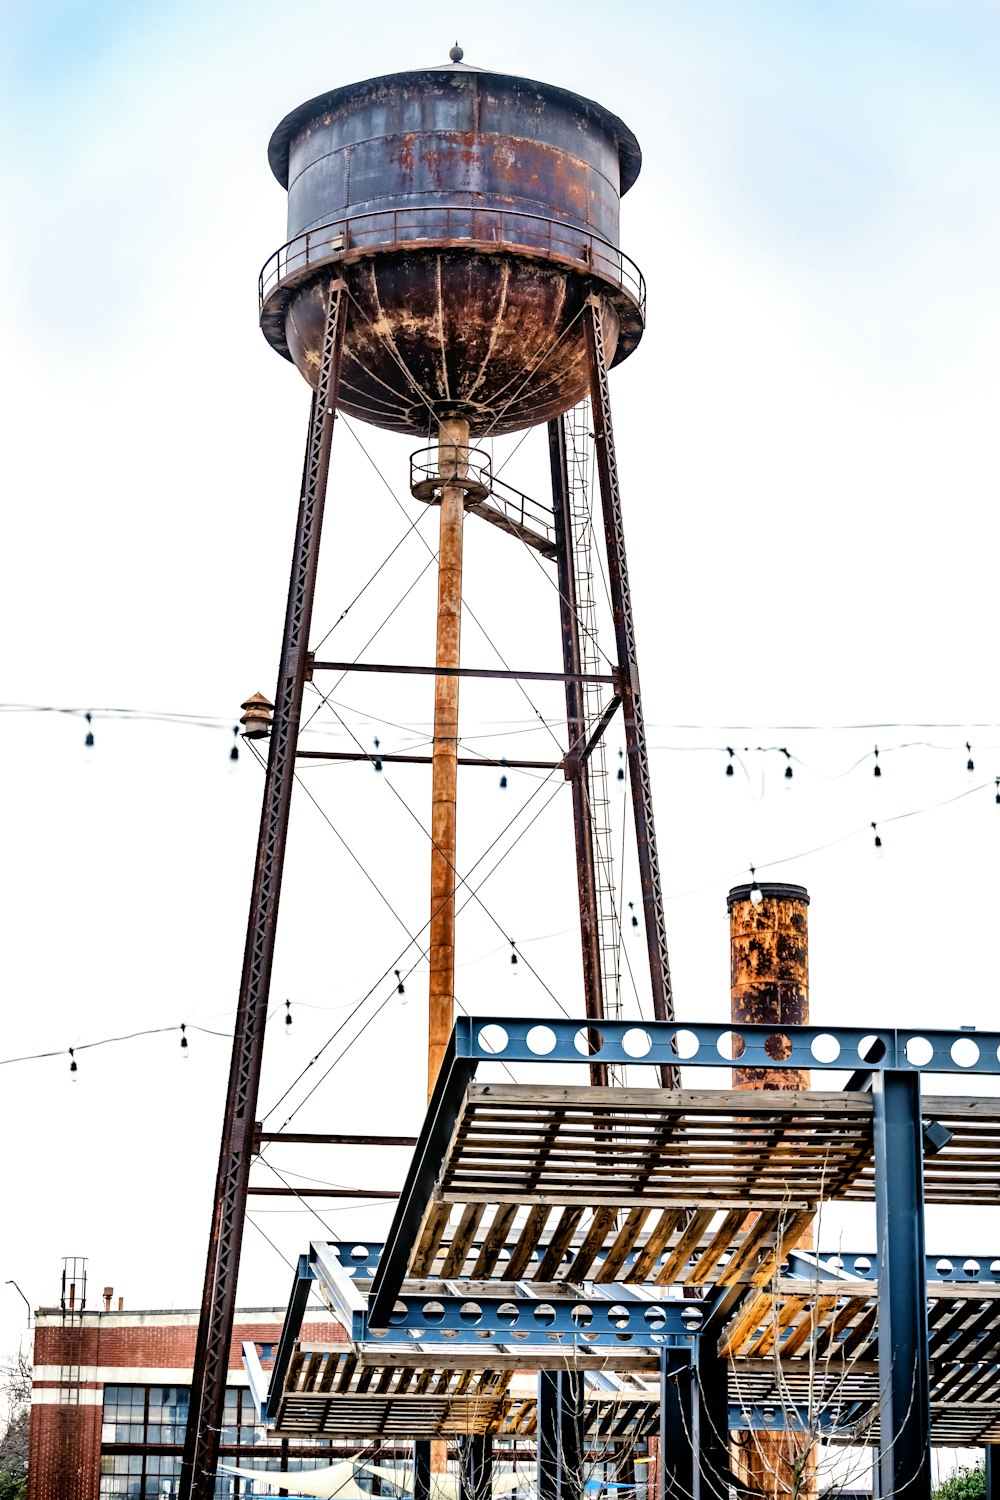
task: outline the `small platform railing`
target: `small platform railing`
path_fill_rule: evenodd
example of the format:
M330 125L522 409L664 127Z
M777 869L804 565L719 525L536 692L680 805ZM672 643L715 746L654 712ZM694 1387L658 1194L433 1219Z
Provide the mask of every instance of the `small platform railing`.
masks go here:
M466 470L464 474L442 472L442 452L438 444L411 454L410 462L410 489L415 498L430 502L439 500L442 488L446 486L462 488L470 499L483 500L489 495L492 483L490 456L483 450L473 448L455 449L456 455L461 454L461 466Z
M440 472L442 455L437 445L412 453L410 461L410 489L414 497L429 503L438 503L443 485L452 484L464 490L466 509L519 539L551 559L556 553L554 518L551 510L492 474L489 455L483 450L472 447L464 450L465 475L452 478Z
M429 205L376 211L350 216L304 231L277 250L265 263L259 278L259 299L261 308L272 293L287 280L320 265L352 255L444 244L520 250L564 263L573 261L619 286L638 306L645 319L646 287L640 268L621 250L598 235L568 222L513 210L471 206Z

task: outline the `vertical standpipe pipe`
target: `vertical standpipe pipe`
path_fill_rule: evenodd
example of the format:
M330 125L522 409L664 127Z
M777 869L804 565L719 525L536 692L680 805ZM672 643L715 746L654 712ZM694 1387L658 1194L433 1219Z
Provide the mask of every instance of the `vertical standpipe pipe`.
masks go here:
M435 679L434 736L432 762L432 838L429 948L428 1100L433 1089L453 1026L454 1012L455 920L459 677L438 675ZM460 419L447 419L440 423L438 449L441 484L436 667L453 670L460 666L463 542L465 487L461 482L468 473L469 423Z

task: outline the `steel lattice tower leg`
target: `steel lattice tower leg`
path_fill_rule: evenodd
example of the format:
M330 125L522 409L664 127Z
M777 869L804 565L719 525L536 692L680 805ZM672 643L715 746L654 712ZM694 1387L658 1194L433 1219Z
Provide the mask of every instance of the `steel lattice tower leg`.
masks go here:
M280 890L283 869L334 420L348 301L343 282L331 285L319 378L312 404L266 776L213 1213L179 1492L181 1500L210 1500L214 1493L244 1223Z
M599 1020L605 1015L600 940L600 919L597 900L589 768L582 755L586 733L582 682L578 681L582 666L570 503L564 418L548 423L548 435L555 524L562 646L569 745L567 768L572 793L586 1016ZM596 1086L608 1085L608 1065L598 1062L590 1064L590 1080Z
M617 462L614 443L601 300L596 294L590 295L584 314L592 410L608 563L608 576L615 630L621 695L654 1013L656 1020L673 1020L674 1012L664 908L654 822L648 752L640 692L635 633L628 574ZM660 1070L662 1086L676 1087L676 1069L664 1064Z

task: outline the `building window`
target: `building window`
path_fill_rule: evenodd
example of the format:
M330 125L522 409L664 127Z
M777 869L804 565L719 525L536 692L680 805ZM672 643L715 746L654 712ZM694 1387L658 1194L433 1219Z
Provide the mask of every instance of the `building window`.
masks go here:
M132 1443L145 1441L146 1415L146 1387L116 1386L105 1386L104 1393L102 1443Z
M227 1388L225 1395L225 1405L221 1443L222 1447L249 1446L268 1440L268 1432L265 1426L259 1422L250 1392L247 1388Z
M145 1441L151 1444L183 1443L185 1434L189 1403L189 1392L187 1388L153 1386L147 1388L146 1431Z
M181 1457L179 1451L184 1442L189 1406L189 1391L187 1387L106 1385L104 1389L100 1494L101 1500L127 1496L129 1500L174 1500L178 1493ZM270 1467L281 1469L280 1456L274 1453L281 1443L258 1418L249 1389L227 1387L221 1441L225 1461L237 1460L232 1450L260 1449L261 1456L272 1455ZM252 1490L252 1483L221 1472L216 1479L215 1500L235 1500ZM288 1469L313 1468L330 1462L326 1457L292 1459ZM314 1446L321 1449L331 1443L320 1439ZM244 1451L239 1461L252 1456Z

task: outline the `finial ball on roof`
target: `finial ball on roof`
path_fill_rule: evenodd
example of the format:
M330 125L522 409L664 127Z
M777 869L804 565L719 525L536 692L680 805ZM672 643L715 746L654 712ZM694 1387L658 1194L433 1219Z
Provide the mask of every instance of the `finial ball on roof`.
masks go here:
M454 45L450 50L449 54L450 60L454 63L458 63L462 61L464 57L464 51L456 41Z

